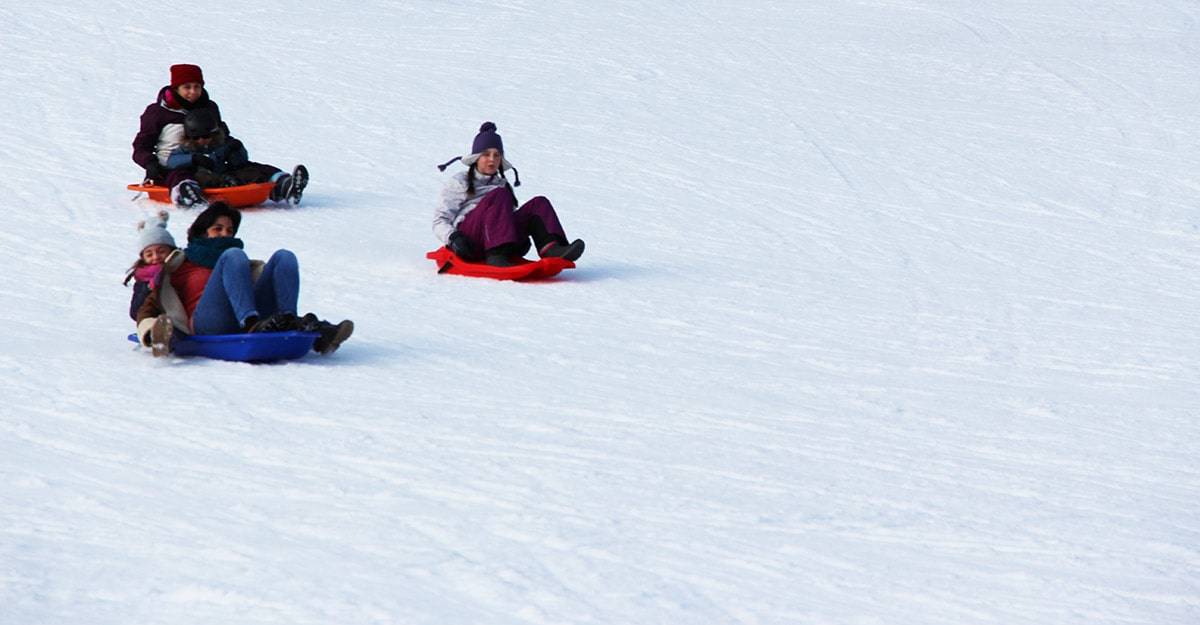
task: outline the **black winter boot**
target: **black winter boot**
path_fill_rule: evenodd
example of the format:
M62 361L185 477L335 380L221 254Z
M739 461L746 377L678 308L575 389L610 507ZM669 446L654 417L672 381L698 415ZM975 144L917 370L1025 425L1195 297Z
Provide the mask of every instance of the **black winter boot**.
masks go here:
M283 332L292 331L300 329L300 321L295 314L287 312L280 312L258 320L251 325L248 324L247 333Z
M506 254L502 252L490 252L485 259L485 264L496 267L511 267L517 264Z
M581 239L578 239L567 245L557 241L549 243L539 249L539 255L544 258L547 257L560 257L570 261L575 261L582 255L585 245Z
M293 181L292 175L284 174L276 180L275 184L270 193L269 198L272 201L283 201L288 199L292 191Z
M187 180L178 184L176 188L175 202L181 207L189 207L207 204L207 199L201 186L196 182L191 180Z
M519 242L513 242L502 244L486 250L484 261L487 265L498 267L506 267L515 266L524 260L521 257L524 251L528 249L528 239L524 239L524 249Z
M291 188L286 197L290 200L293 205L299 205L303 192L307 185L309 180L308 170L304 165L300 164L295 167L291 175L292 183Z

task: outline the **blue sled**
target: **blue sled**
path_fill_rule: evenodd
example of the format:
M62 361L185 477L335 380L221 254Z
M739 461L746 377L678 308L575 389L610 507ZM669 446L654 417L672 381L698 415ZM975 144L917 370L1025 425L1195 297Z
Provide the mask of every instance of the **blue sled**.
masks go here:
M216 335L178 335L172 340L173 354L181 356L198 356L229 361L259 363L300 358L310 351L319 334L314 332L289 331L285 332ZM140 344L136 334L130 334L127 338L132 342Z

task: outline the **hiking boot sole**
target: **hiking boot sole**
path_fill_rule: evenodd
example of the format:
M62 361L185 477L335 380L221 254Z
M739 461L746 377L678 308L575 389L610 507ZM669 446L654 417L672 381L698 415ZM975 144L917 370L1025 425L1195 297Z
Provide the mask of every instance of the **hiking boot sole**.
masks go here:
M165 316L158 316L150 329L150 338L152 354L156 357L163 357L169 355L171 351L171 341L173 334L173 325L169 318Z
M309 176L307 168L303 165L297 165L292 172L292 183L290 191L288 195L292 204L297 205L300 203L303 192L308 184Z

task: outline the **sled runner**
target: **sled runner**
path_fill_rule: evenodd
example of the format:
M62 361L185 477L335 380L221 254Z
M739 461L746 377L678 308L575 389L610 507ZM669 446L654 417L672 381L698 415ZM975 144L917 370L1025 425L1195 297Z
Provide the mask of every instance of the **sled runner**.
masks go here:
M239 334L211 335L177 335L173 340L173 354L181 356L196 356L231 361L258 363L300 358L310 351L319 334L315 332L288 331ZM128 339L133 342L141 344L136 334L129 334Z
M223 201L233 207L244 207L257 205L267 201L274 186L274 182L264 182L228 187L217 187L207 188L203 190L210 202ZM151 200L159 202L171 203L170 188L159 185L129 184L127 189L141 193L146 193Z
M556 257L547 257L535 261L523 260L518 264L508 267L497 267L481 263L475 263L464 261L447 248L443 247L427 253L426 257L434 261L437 265L439 273L478 277L483 277L501 280L528 281L544 279L557 275L564 269L576 267L574 262Z

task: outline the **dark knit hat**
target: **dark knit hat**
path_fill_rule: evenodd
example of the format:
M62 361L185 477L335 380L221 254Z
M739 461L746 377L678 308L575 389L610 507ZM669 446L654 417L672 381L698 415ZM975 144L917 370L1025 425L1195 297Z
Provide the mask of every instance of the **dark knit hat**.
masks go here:
M470 154L480 154L487 150L493 148L502 153L504 152L503 144L501 136L496 133L496 126L492 121L487 121L482 124L478 133L473 140L472 147Z
M199 66L190 64L177 64L170 67L171 80L170 85L172 88L176 88L184 84L196 82L203 85L204 81L202 71Z
M503 155L504 151L502 137L496 132L497 128L493 122L487 121L480 126L479 132L473 140L471 151L468 155L456 157L438 166L439 170L444 171L450 164L460 160L465 164L469 166L473 165L484 151L494 148L501 153L501 172L511 168L514 172L514 181L513 186L520 186L519 173Z
M195 240L207 238L207 231L221 216L230 217L235 234L239 230L241 217L241 213L224 202L218 201L212 204L197 216L187 231L188 241L190 243Z

